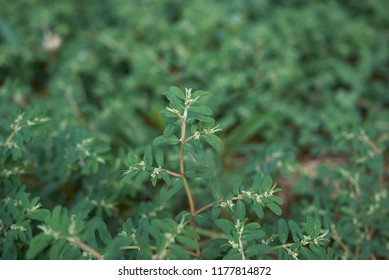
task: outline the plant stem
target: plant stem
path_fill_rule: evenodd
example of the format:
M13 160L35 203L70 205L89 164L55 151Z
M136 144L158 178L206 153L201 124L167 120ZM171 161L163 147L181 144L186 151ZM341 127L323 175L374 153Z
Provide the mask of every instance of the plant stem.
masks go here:
M217 200L219 201L215 201L208 204L204 206L196 211L195 212L194 216L195 214L195 216L208 209L212 207L216 202L220 202L222 200Z
M192 216L192 217L196 216L195 205L193 198L191 194L190 189L189 187L186 179L184 175L182 178L183 178L184 187L187 194L190 208L190 212Z
M186 122L187 108L185 108L185 111L183 115L180 119L181 119L181 136L180 143L181 141L180 154L180 171L184 186L188 199L190 208L190 212L193 218L195 215L195 206L193 198L191 194L191 192L184 174L185 173L184 160L184 150L185 138ZM193 220L192 224L193 226L194 222ZM195 225L194 228L195 230Z
M180 172L183 177L184 175L184 170L185 172L184 163L184 153L185 135L186 123L186 119L183 115L181 118L181 124L182 122L181 129L181 136L180 143L181 141L180 154Z
M73 241L73 242L83 250L88 253L89 253L97 259L99 260L103 260L105 259L103 255L102 255L92 248L86 244L81 241L77 236Z
M184 143L187 143L188 142L196 136L193 135L184 140Z
M216 201L214 201L202 207L196 211L195 212L194 214L195 216L206 210L210 208L215 204L218 202L220 202L224 200L220 199ZM238 200L243 199L239 196L236 196L230 199L231 200Z
M186 119L189 107L185 106L183 115L180 117L181 123L181 136L180 140L181 144L180 151L180 172L188 199L190 209L191 217L192 215L191 221L191 225L194 232L196 232L196 224L194 219L195 215L195 204L188 184L185 176L184 155L185 152L184 147L185 143L186 125ZM199 245L197 239L194 238L194 242L195 241L197 246L195 256L200 256L200 250Z
M182 178L183 176L184 175L173 172L169 170L163 169L165 171L169 174L175 177L177 177Z

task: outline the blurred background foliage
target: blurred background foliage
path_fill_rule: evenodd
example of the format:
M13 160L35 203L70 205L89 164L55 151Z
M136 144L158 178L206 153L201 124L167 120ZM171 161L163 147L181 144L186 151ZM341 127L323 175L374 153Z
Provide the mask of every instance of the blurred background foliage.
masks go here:
M44 207L51 209L58 204L69 207L74 212L87 205L104 218L109 228L114 232L116 223L138 211L150 212L155 206L139 201L151 201L156 192L149 186L119 188L124 156L130 150L137 152L163 131L166 122L160 112L166 105L162 92L172 85L210 91L214 94L206 99L222 129L223 149L217 155L215 167L220 188L230 188L231 174L238 172L248 178L257 173L270 173L283 189L284 216L302 220L308 215L318 216L332 233L334 247L341 258L389 258L388 210L389 80L389 35L388 0L352 1L257 0L235 1L188 1L118 0L93 2L82 0L53 1L33 0L3 1L0 5L0 130L3 143L11 133L9 126L17 116L31 106L40 108L50 120L46 129L38 133L21 155L1 161L3 189L10 184L26 185L27 191L40 198ZM210 200L199 191L197 200Z

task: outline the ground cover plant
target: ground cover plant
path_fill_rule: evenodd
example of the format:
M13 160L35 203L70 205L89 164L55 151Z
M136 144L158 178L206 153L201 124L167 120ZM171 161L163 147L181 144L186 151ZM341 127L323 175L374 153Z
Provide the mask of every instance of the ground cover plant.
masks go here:
M8 259L389 259L388 147L389 143L388 54L388 20L385 13L386 1L373 0L360 2L328 1L211 1L107 1L91 6L82 1L10 1L0 7L0 258Z

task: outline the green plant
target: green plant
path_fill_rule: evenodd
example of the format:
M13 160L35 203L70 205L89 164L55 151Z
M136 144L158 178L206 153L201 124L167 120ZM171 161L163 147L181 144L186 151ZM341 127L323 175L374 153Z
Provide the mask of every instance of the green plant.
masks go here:
M170 104L162 112L170 120L161 136L154 139L153 146L146 147L142 161L129 152L126 162L128 169L125 173L121 184L125 186L129 180L134 179L136 184L140 184L146 179L150 179L153 185L160 188L160 204L171 198L184 188L189 206L189 211L180 212L174 220L170 217L163 219L151 219L149 232L153 238L148 243L137 246L132 245L126 248L145 250L145 246L154 249L156 258L188 258L192 257L218 259L239 259L262 258L278 251L278 257L282 259L313 258L333 258L332 252L328 254L321 246L326 243L328 231L322 232L319 220L308 217L306 228L307 234L302 233L297 223L290 219L288 223L281 219L270 224L274 229L260 221L264 218L264 208L268 209L276 215L281 215L282 211L280 207L282 200L275 195L281 190L272 181L270 176L257 174L249 187L244 187L239 176L233 178L231 191L224 195L217 187L217 171L212 169L214 159L203 146L203 142L208 143L217 151L222 151L222 140L214 134L221 130L211 116L212 110L199 102L202 97L209 95L209 92L199 91L192 93L190 89L185 89L185 93L176 87L171 87L165 94ZM202 188L202 192L213 197L214 201L196 208L196 204L192 194L196 188ZM179 171L172 171L164 166L179 166ZM177 156L167 152L166 145L172 150L178 152ZM294 242L288 243L290 228ZM189 184L187 178L193 179ZM268 228L267 232L260 228ZM173 133L178 129L177 136ZM156 164L152 165L154 157ZM170 160L165 164L165 158ZM174 160L179 161L173 165Z

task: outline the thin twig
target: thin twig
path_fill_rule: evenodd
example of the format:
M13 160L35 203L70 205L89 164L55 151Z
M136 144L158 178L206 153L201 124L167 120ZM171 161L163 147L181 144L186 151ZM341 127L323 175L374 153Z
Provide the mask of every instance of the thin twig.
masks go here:
M182 178L184 176L182 174L176 173L169 170L163 169L165 171L169 174L176 177Z
M185 106L183 115L181 117L180 115L181 125L181 136L180 140L181 144L180 151L180 172L182 177L185 190L188 198L191 216L191 224L194 232L196 232L196 224L194 219L195 215L195 204L188 184L185 176L184 155L185 152L184 147L185 143L186 125L186 119L188 110L188 106ZM196 256L200 256L200 250L199 245L197 239L193 239L196 243Z
M185 138L186 122L187 108L185 108L183 116L180 117L181 123L181 136L180 143L181 141L180 154L180 169L181 177L182 177L185 189L188 199L190 208L190 212L193 218L195 215L195 206L193 198L191 194L191 192L184 174L185 173L184 160L184 150ZM192 225L194 224L192 221ZM195 230L195 225L194 228Z
M184 140L184 143L187 143L188 142L196 136L194 135L193 135L189 137Z
M217 200L219 201L215 201L208 204L202 207L196 211L195 212L194 216L195 214L195 216L200 214L202 212L212 207L218 202L223 201L221 200Z
M187 194L190 208L190 212L192 216L195 216L195 204L192 196L186 179L184 175L182 178L183 178L184 187Z
M105 259L103 255L102 255L92 248L86 244L84 243L77 237L72 241L83 250L88 253L89 253L97 259L99 260L103 260Z

